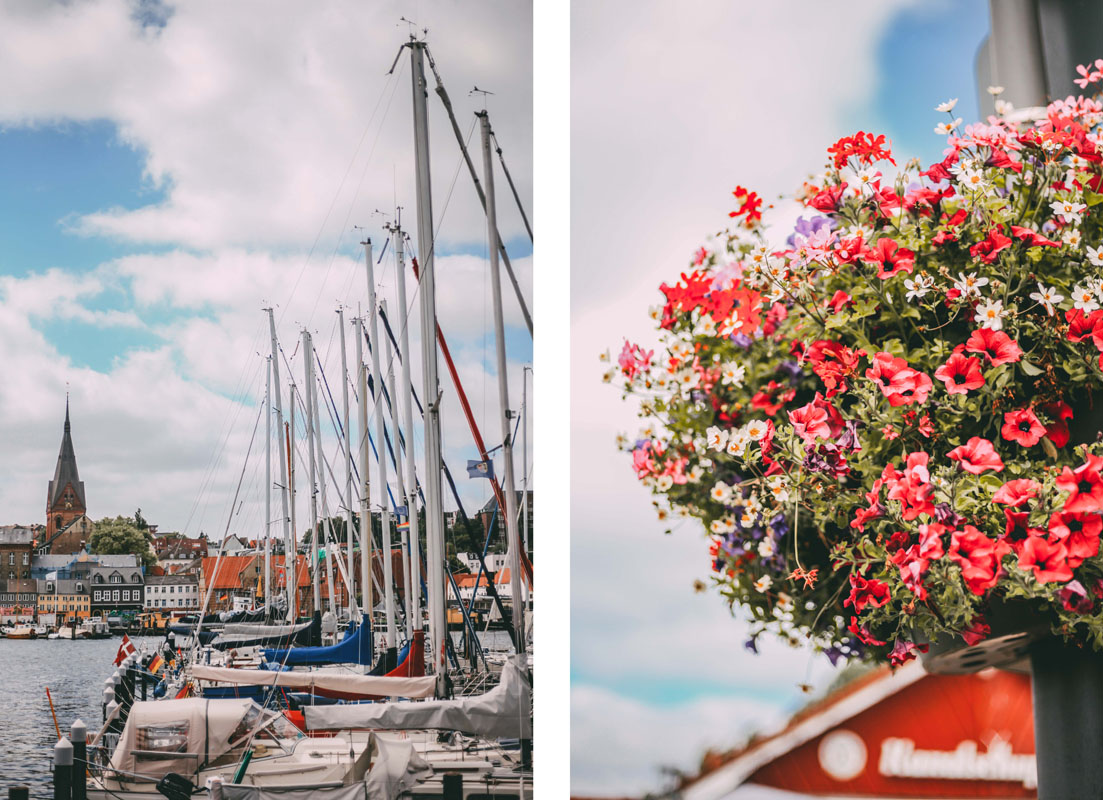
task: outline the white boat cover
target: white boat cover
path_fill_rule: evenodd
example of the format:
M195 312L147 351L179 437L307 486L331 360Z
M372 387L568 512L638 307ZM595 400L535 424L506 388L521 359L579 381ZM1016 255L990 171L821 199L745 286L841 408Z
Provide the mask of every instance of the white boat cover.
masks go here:
M353 695L391 697L424 698L434 696L436 680L434 676L414 677L393 677L362 675L340 670L317 670L300 672L241 669L195 665L189 668L191 676L197 679L241 685L276 686L303 690L319 689Z
M262 787L221 783L220 790L221 800L396 800L400 794L431 775L432 771L425 760L415 752L411 742L377 739L375 743L377 750L370 770L363 781L349 786L326 788L296 787Z
M528 738L532 736L531 687L523 670L521 657L511 656L503 668L500 683L484 695L448 700L319 706L309 706L303 709L307 730L338 729L410 730L419 729L453 730L493 738Z
M261 709L249 699L214 699L191 698L156 701L134 702L110 762L110 767L124 774L129 773L159 778L172 771L187 776L196 774L196 770L227 752L244 735L248 735Z
M226 638L246 637L250 638L267 637L287 637L300 632L311 626L310 621L304 623L292 624L237 623L226 623L222 629L221 635Z

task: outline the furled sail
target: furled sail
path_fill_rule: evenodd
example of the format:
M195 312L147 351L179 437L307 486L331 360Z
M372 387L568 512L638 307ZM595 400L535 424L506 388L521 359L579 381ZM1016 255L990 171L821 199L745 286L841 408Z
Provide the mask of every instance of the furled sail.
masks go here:
M512 656L503 668L500 683L486 694L450 700L305 707L304 713L308 730L362 728L380 730L429 729L453 730L495 738L529 738L532 734L531 703L531 686L525 672L521 656ZM408 680L433 680L429 678Z

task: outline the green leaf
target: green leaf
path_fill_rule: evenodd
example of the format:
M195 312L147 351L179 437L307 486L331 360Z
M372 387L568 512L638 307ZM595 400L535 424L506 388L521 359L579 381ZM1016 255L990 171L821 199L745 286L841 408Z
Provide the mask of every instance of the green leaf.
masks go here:
M1036 376L1042 374L1043 370L1028 361L1024 360L1020 362L1020 369L1028 376Z

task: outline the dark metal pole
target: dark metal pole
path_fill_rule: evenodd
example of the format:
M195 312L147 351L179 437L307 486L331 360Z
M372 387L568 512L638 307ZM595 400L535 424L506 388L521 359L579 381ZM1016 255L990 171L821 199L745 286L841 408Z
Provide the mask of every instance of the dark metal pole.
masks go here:
M1038 772L1038 800L1095 799L1103 798L1103 771L1093 767L1103 752L1103 654L1069 645L1054 637L1037 643L1031 650L1035 744Z
M53 800L72 800L71 787L71 774L74 753L72 744L63 736L55 745L53 751Z
M73 750L73 763L71 777L71 792L72 800L87 800L87 729L84 723L79 718L71 724L71 739Z

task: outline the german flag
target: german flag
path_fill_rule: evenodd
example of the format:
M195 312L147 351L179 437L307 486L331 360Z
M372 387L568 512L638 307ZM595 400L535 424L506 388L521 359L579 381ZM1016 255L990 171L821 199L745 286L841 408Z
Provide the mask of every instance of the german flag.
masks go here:
M148 668L150 673L155 674L164 666L164 660L160 654L157 654L151 661Z

